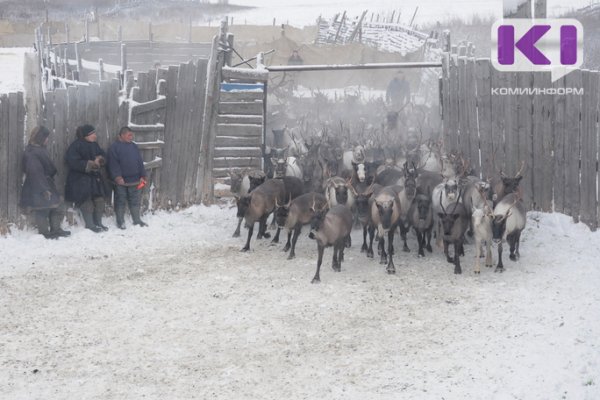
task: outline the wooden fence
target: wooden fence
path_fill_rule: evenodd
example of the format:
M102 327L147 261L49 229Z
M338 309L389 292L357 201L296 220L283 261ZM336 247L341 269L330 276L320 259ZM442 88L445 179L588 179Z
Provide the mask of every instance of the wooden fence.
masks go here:
M470 159L472 167L485 178L497 175L499 170L514 176L524 161L525 170L522 182L523 197L530 209L561 212L573 217L575 221L582 221L595 230L600 222L599 193L600 177L598 173L600 72L587 70L575 70L552 84L548 72L499 72L491 65L490 60L467 57L465 49L458 49L458 54L445 54L442 60L442 105L444 142L447 151L457 150Z
M22 91L17 93L0 94L0 234L6 229L6 222L19 222L20 211L18 205L20 196L22 171L21 158L24 146L23 136L25 117L25 110Z

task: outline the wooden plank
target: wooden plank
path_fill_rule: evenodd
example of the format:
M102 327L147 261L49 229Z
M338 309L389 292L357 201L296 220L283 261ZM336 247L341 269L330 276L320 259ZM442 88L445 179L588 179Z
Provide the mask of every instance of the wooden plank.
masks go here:
M144 166L147 171L154 169L159 168L162 166L162 160L159 158L146 162L144 162Z
M491 99L492 119L492 155L494 172L494 176L497 176L499 170L503 170L505 166L504 162L505 158L504 145L504 120L505 116L504 112L505 96L496 95L492 95ZM503 73L498 71L494 68L491 68L491 88L502 88L504 84L504 78Z
M9 107L8 129L9 138L8 143L8 170L9 170L7 183L8 191L8 207L7 212L9 221L16 221L19 214L18 205L19 199L18 195L21 183L21 175L17 176L17 171L15 167L19 164L22 154L21 155L19 142L22 141L23 133L18 131L18 112L23 108L19 104L19 98L22 102L22 93L20 97L16 92L8 94Z
M119 112L120 90L120 83L118 79L112 79L111 82L108 107L108 112L109 118L107 122L108 143L111 143L115 138L120 128L119 119Z
M566 96L555 95L553 98L553 125L554 147L554 177L553 182L554 204L554 210L561 213L565 213L566 193L566 166L567 160L564 158L568 155L565 151L567 138L566 135ZM562 77L551 85L555 89L565 89L565 77Z
M17 119L17 129L15 135L17 149L14 158L14 174L17 180L14 191L17 201L14 206L16 211L15 218L11 221L18 222L20 217L20 210L18 205L21 195L21 178L23 175L22 165L21 160L24 149L25 125L26 111L23 92L18 92L17 95L18 110Z
M215 146L218 147L260 147L262 143L261 138L255 137L216 137Z
M215 156L214 163L214 167L217 168L243 167L250 168L261 168L261 159L259 158L246 157L242 158L216 158Z
M147 102L149 99L148 93L149 89L149 80L147 72L139 72L137 78L137 84L138 90L133 92L134 93L133 100L139 103Z
M135 141L139 149L143 150L150 149L162 149L164 146L164 142L162 141L142 142Z
M477 59L475 68L476 72L478 127L481 151L481 177L485 179L491 178L494 174L491 157L493 153L491 119L491 85L490 72L491 64L489 59Z
M106 148L109 142L109 134L107 129L108 111L108 106L110 90L110 82L106 81L102 81L99 85L98 106L98 120L96 128L98 143L100 146Z
M256 124L261 125L263 122L263 115L219 115L217 121L218 124Z
M197 156L192 154L193 148L192 144L193 128L193 113L197 111L193 108L193 92L196 72L193 64L189 63L180 65L180 71L178 79L178 108L182 108L182 128L181 132L182 138L179 149L177 183L177 201L183 205L189 205L190 190L185 187L187 167L188 163L196 164Z
M222 75L223 79L245 79L250 80L254 82L266 82L268 79L268 71L264 70L259 71L254 69L240 68L232 68L228 67L222 69Z
M567 161L566 170L566 196L565 213L573 217L575 222L579 222L580 206L581 202L580 197L580 125L581 103L581 96L574 94L565 95L566 100L565 157ZM566 87L575 88L581 87L581 70L574 70L566 76Z
M516 174L522 162L525 162L525 168L523 178L520 184L524 202L530 207L534 192L533 185L535 178L533 173L534 161L532 152L533 138L534 133L532 132L533 124L533 99L531 95L527 94L521 94L517 97L516 142L518 148L516 156L512 166ZM529 72L522 72L517 74L517 88L533 88L533 75ZM541 99L541 97L532 96L535 98Z
M533 95L533 108L532 155L531 162L527 164L528 169L527 176L532 176L532 204L525 203L532 209L541 210L541 200L543 196L543 179L545 175L543 153L543 138L545 125L544 124L545 114L549 111L544 109L543 100L544 95ZM544 77L548 73L536 72L533 75L533 88L544 88L546 84ZM521 186L523 187L524 182L521 182Z
M170 200L175 204L175 193L176 165L175 161L177 156L174 150L177 146L177 142L178 138L176 132L178 122L176 114L177 98L177 79L179 67L173 66L168 67L168 76L166 82L166 107L165 130L164 136L165 138L165 145L162 152L163 157L163 162L161 170L161 183L162 189L159 195L159 200L162 206L166 206Z
M263 111L263 107L262 102L244 103L246 102L239 102L235 103L220 103L218 106L219 114L226 114L249 115L262 115Z
M221 99L221 103L234 102L249 102L262 101L264 94L262 90L257 90L253 91L230 91L232 92L221 91L220 95Z
M187 164L186 181L186 186L192 190L189 196L189 200L195 203L200 203L201 200L198 189L198 177L200 162L199 157L201 150L202 127L203 123L206 94L207 71L208 65L207 60L199 60L195 66L195 81L192 101L195 106L195 111L193 115L192 129L193 133L192 150L192 160Z
M162 98L155 99L147 102L133 105L131 111L132 117L137 115L146 113L155 112L158 110L166 107L166 98L162 97Z
M222 158L226 157L230 158L235 157L251 157L258 158L262 157L262 151L260 147L231 148L223 147L221 148L215 148L215 158Z
M234 168L227 167L225 168L215 168L213 169L213 173L215 178L226 178L230 176L230 173L235 172L244 172L248 169L246 167L242 167Z
M100 86L97 84L90 84L86 92L86 123L97 126L99 121L99 113L100 91Z
M503 171L506 175L513 176L517 173L519 164L518 155L518 141L516 132L517 124L517 118L514 117L518 115L517 102L517 95L501 96L504 103L504 145L505 151L504 164L505 166ZM516 74L512 72L504 73L503 87L510 88L517 88Z
M466 82L467 86L466 91L467 95L466 102L466 107L468 120L469 152L466 156L470 161L470 166L478 177L481 170L480 161L480 156L479 151L480 147L477 123L477 91L476 84L475 61L473 58L468 58L466 66Z
M442 136L445 141L449 134L449 120L450 116L449 103L449 53L443 53L442 59L442 63L441 92L442 90L441 97L442 131Z
M449 79L450 83L449 92L450 99L449 100L449 127L448 136L445 140L445 151L448 153L459 150L459 140L458 136L459 122L460 115L459 114L459 88L457 64L457 60L456 56L452 55L449 61Z
M8 197L9 191L8 178L11 171L9 167L9 136L10 132L9 121L10 115L8 94L0 94L0 222L8 220Z
M54 138L54 143L55 155L53 160L58 171L55 177L55 184L59 191L62 192L65 184L67 171L65 159L65 156L68 145L76 138L68 136L67 123L67 89L57 89L54 91L55 97L55 115Z
M541 159L543 162L542 191L539 203L542 211L551 212L553 205L552 199L553 195L554 161L554 155L553 151L554 147L553 120L554 113L553 104L553 96L549 95L542 96L543 114L542 137L542 154ZM545 88L550 88L552 84L550 75L546 73L542 78L542 83ZM530 152L530 157L536 157L533 148ZM526 182L527 174L524 178Z
M468 95L467 90L468 85L467 84L466 57L460 56L458 59L458 97L459 119L458 130L459 140L459 145L458 149L463 157L467 157L470 152L470 147L469 138L470 140L467 107L467 99ZM459 54L464 48L462 45L459 49Z
M217 124L217 136L238 136L242 137L249 136L262 136L262 125L233 124Z
M599 79L600 73L595 71L582 70L582 87L585 91L582 100L581 133L581 220L589 226L592 230L596 230L598 225L596 193L597 170L597 155L596 153L598 145L597 128L597 115L599 96Z

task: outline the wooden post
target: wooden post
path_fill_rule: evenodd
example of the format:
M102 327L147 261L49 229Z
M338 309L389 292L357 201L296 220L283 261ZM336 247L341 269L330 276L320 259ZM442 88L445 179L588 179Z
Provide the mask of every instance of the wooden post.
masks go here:
M125 43L121 43L121 73L123 77L125 73L125 72L127 69L127 47Z
M231 61L232 61L233 48L234 42L234 35L231 33L227 33L226 38L228 46L228 48L224 56L224 61L226 66L230 66L232 65Z
M334 38L333 44L335 44L336 43L339 36L339 34L344 23L346 15L346 11L344 10L340 23L336 32L336 34Z
M197 188L198 187L200 191L200 196L205 204L212 204L214 195L213 170L214 145L216 134L216 124L220 94L220 90L221 72L224 60L223 53L218 51L219 43L225 41L227 30L227 23L224 19L221 23L219 36L213 37L212 52L209 64L206 99L205 114L203 125Z
M76 69L78 73L78 77L79 77L82 69L82 62L79 50L79 47L77 42L74 43L75 49L75 53L77 64L77 65Z
M66 22L65 24L65 30L66 40L67 46L70 42L70 31L69 26Z
M104 69L103 60L101 57L98 61L99 67L99 79L100 81L104 81L105 79L105 73Z
M534 12L533 17L536 18L546 18L547 16L547 1L545 0L535 0L534 3Z
M532 5L531 0L521 0L513 1L503 0L503 12L504 18L532 18Z

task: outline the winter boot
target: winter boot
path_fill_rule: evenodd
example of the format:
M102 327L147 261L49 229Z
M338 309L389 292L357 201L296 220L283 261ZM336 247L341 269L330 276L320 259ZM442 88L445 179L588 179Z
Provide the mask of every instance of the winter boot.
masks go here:
M123 208L115 208L115 212L117 225L118 228L123 230L127 228L126 227L124 219L125 209Z
M61 228L61 224L64 218L64 212L58 208L54 210L50 211L50 233L54 238L63 237L67 237L71 235L71 231L64 230Z
M102 228L98 227L94 222L93 214L94 210L94 204L92 199L88 199L81 204L79 208L85 224L85 228L97 233L101 232Z
M107 229L109 228L102 224L102 219L104 211L104 198L100 197L98 197L93 200L94 204L93 219L95 225L105 231L109 230Z
M142 227L148 226L146 223L141 220L140 213L140 207L131 207L130 210L134 225L138 225Z
M49 226L49 218L47 210L39 210L34 212L34 216L35 224L38 230L38 233L44 236L45 238L49 239L56 238L50 233Z

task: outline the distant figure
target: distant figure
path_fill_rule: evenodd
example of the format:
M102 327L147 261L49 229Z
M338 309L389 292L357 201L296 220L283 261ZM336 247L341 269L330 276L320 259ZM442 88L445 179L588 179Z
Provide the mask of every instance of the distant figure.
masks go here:
M293 50L292 54L288 59L288 65L303 65L304 61L303 60L300 56L297 50Z
M392 80L388 85L386 92L386 102L392 105L394 109L398 110L406 105L410 100L410 84L406 79L403 72L400 71Z
M22 160L23 170L25 177L21 193L20 206L33 214L39 234L48 239L55 239L59 237L65 237L70 235L70 231L65 231L60 227L65 215L62 199L56 187L54 180L57 170L48 153L47 145L50 132L45 126L38 126L32 130L28 144L25 149Z

